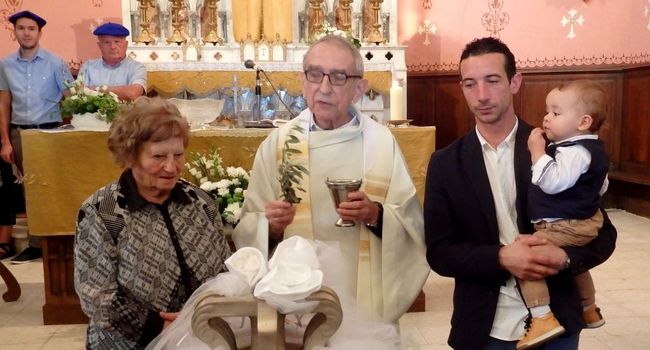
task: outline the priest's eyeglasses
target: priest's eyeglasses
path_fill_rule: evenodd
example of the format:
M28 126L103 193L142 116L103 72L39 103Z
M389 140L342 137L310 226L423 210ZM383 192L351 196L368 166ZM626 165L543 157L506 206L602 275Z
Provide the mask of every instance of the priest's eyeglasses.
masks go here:
M349 75L344 72L338 72L336 71L328 73L325 73L319 70L313 69L304 71L307 80L308 82L321 84L325 76L327 76L331 85L336 86L341 86L345 85L348 79L353 78L362 78L362 75Z

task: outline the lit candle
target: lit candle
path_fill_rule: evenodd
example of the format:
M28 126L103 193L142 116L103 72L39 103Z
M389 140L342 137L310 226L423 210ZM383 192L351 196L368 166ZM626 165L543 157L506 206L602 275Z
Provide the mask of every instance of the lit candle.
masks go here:
M394 81L392 86L390 89L390 120L404 120L403 108L404 100L403 102L404 96L403 87L399 85L397 81Z

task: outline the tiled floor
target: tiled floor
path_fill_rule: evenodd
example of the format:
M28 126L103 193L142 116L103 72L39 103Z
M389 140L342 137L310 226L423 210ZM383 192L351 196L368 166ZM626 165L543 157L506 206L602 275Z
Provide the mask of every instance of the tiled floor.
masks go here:
M592 271L596 283L598 303L603 310L607 323L604 327L582 332L580 350L650 350L650 272L648 255L650 255L650 220L620 211L610 211L610 215L619 232L617 248L613 256L604 264ZM41 308L44 302L42 262L22 265L8 265L18 278L22 288L22 296L18 301L11 303L0 302L0 349L12 350L53 349L84 349L85 325L59 326L43 326ZM427 312L407 314L400 320L404 349L449 349L446 343L449 327L453 281L431 274L425 288L427 299ZM0 284L0 293L5 292L4 285Z

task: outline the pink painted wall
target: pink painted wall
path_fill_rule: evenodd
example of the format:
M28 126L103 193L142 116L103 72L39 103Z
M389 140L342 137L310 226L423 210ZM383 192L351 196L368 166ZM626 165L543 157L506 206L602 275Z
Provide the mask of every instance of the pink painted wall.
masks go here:
M499 37L511 48L517 59L519 67L549 67L581 65L650 63L650 0L459 0L410 0L398 2L398 40L400 45L407 45L406 61L409 71L438 71L455 70L464 45L474 38L491 35L487 25L482 24L482 18L503 18L503 29L495 31L495 36ZM569 26L562 26L562 17L569 18L571 8L577 11L576 18L583 17L583 23L574 25L575 38L568 38ZM437 32L429 37L430 44L425 46L426 32L417 30L424 28L425 19L437 27Z
M96 44L97 40L91 33L97 25L109 21L121 23L121 0L5 0L0 3L0 57L4 57L17 50L18 45L12 35L13 25L7 21L7 17L18 11L29 10L46 19L47 23L42 30L41 46L54 53L69 63L77 62L91 58L99 57L100 54Z
M581 65L650 63L650 0L431 0L396 0L398 4L398 41L400 45L408 45L406 59L409 71L438 71L455 70L463 46L473 38L490 35L489 26L482 24L482 18L503 18L502 28L494 33L510 46L517 58L520 67L549 67ZM41 45L69 62L77 62L100 56L92 31L97 24L107 21L121 22L121 0L3 0L0 4L0 57L4 57L18 48L11 34L12 26L5 18L17 11L28 9L44 17L48 22L43 31ZM583 25L574 25L575 39L566 38L570 28L561 26L562 17L568 17L571 9L578 11L576 17L583 16ZM429 45L425 45L426 33L417 30L424 27L425 19L437 28L436 34L429 34Z

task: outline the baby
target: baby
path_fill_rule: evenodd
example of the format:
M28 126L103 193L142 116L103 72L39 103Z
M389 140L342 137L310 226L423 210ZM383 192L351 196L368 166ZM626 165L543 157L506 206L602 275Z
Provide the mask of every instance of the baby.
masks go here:
M600 208L600 199L608 187L607 175L609 162L603 143L596 134L605 119L605 91L598 83L588 80L577 80L561 85L550 92L546 99L547 113L543 121L543 128L536 128L530 134L528 142L533 168L532 182L529 189L528 206L529 215L536 229L535 235L543 237L557 246L583 246L596 237L603 223L603 217ZM564 329L554 316L549 306L550 298L546 283L543 279L534 281L519 280L522 294L532 318L527 333L517 344L517 349L525 349L536 346L564 333ZM588 329L602 326L605 322L595 303L595 290L591 274L587 271L574 276L579 291L583 307L583 318ZM571 268L569 259L565 268ZM544 136L550 141L548 148Z

